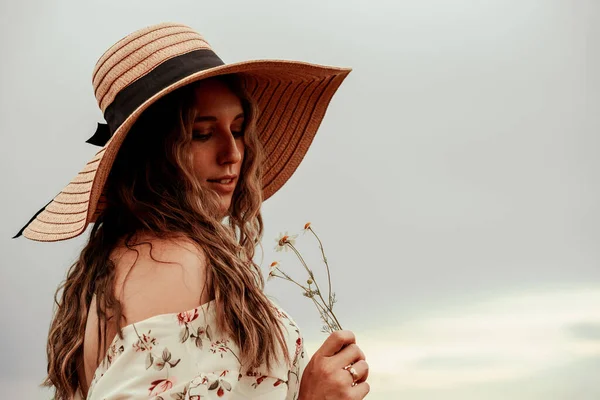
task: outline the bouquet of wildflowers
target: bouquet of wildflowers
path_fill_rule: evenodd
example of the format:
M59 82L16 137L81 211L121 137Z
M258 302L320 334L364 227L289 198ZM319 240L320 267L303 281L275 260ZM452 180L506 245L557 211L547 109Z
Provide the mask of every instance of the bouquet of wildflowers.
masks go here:
M316 233L312 228L310 221L304 225L304 233L310 232L315 237L318 242L322 257L326 268L328 280L328 286L327 301L324 297L311 268L307 264L299 251L295 246L295 242L298 235L281 234L276 240L277 244L274 249L279 252L289 250L293 251L308 274L306 284L299 283L283 270L279 262L273 262L270 267L268 281L274 278L280 278L292 282L301 289L304 296L312 300L317 309L324 324L322 331L325 333L330 333L342 329L340 324L333 311L333 308L336 301L335 293L332 292L330 268L324 251L322 242Z

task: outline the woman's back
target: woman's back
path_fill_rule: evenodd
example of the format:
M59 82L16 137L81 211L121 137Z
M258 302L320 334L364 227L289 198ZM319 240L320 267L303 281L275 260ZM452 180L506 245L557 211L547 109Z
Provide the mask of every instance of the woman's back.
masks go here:
M84 345L84 371L80 371L80 382L86 382L86 387L80 387L83 394L89 391L87 398L109 398L113 395L128 393L132 396L153 396L163 393L182 399L196 394L204 396L212 394L219 397L229 394L230 398L269 395L269 399L294 398L304 364L301 337L296 325L282 310L277 308L277 313L286 329L288 350L294 358L292 367L286 363L275 366L270 373L264 368L242 370L239 361L239 349L232 340L217 329L214 303L205 287L206 279L206 262L201 250L187 239L160 240L146 237L136 241L142 244L130 249L119 245L112 257L116 267L115 292L123 307L123 340L116 336L116 321L110 318L106 335L109 345L101 347L103 358L99 365L96 358L98 341L97 320L94 298L88 317ZM291 380L289 391L286 383Z
M170 240L163 240L146 236L139 236L137 241L139 245L129 249L122 243L114 249L110 257L115 266L115 295L121 302L124 320L122 326L134 323L156 315L191 309L210 300L207 295L200 297L206 278L205 262L202 252L190 241L182 237ZM93 296L89 309L84 339L83 362L84 370L79 372L81 382L89 384L98 365L97 354L98 344L103 338L103 331L99 338L98 325L98 316L96 308L96 296ZM109 344L117 333L117 326L114 317L107 321L106 337ZM102 343L100 355L104 355L108 347Z

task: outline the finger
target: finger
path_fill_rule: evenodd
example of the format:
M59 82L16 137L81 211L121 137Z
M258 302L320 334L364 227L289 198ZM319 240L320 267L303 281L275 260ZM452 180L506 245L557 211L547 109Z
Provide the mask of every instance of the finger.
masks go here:
M357 377L358 375L357 383L360 383L366 381L368 377L369 371L369 367L368 363L364 360L361 360L352 365L356 372Z
M361 382L363 383L359 383L353 387L353 391L355 391L358 396L357 398L362 399L367 396L367 395L370 391L370 387L369 383L365 382Z
M366 381L368 377L368 372L369 366L365 360L361 360L356 363L348 365L342 369L347 371L352 383L358 383Z
M319 353L323 356L329 357L334 355L344 348L346 346L355 343L355 336L352 331L343 330L341 331L336 331L330 334L316 353Z
M342 367L357 362L361 360L365 360L365 356L361 349L354 343L350 344L337 353L335 356L337 364Z

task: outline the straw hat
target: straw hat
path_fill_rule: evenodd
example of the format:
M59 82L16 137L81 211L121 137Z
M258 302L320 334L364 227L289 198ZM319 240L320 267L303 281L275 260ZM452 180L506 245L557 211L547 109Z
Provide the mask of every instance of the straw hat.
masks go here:
M185 25L173 23L164 23L144 28L128 35L107 50L98 61L93 73L94 94L108 124L100 124L96 133L88 142L103 147L85 166L77 176L16 235L39 241L59 241L79 236L104 210L103 188L119 149L127 133L143 111L160 98L183 86L199 80L225 74L238 74L245 88L258 105L257 131L266 153L264 164L263 198L267 199L283 186L296 169L305 155L315 135L333 95L351 70L344 68L328 67L293 61L261 60L224 64L201 35Z

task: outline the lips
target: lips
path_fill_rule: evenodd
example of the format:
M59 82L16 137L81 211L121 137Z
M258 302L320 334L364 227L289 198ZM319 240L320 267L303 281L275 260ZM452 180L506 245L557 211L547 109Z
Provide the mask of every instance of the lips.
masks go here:
M231 183L234 182L237 177L237 175L226 175L216 178L212 179L208 179L208 182L223 184L225 184L226 185Z
M236 187L237 175L227 175L216 178L212 179L206 179L215 191L224 195L228 195L232 193Z
M233 179L220 179L218 180L207 180L210 182L224 184L228 184L233 182Z

